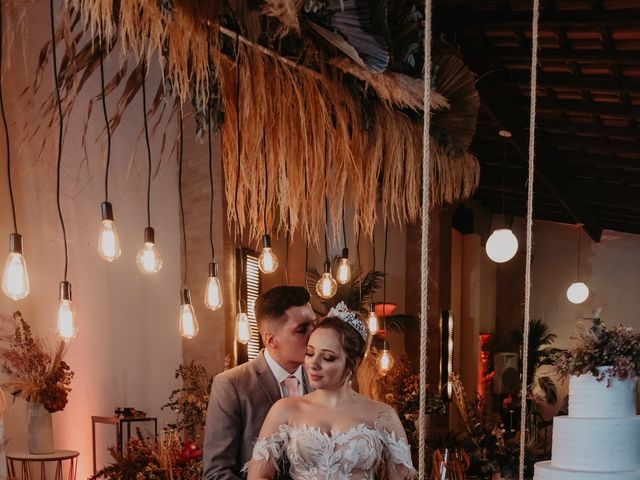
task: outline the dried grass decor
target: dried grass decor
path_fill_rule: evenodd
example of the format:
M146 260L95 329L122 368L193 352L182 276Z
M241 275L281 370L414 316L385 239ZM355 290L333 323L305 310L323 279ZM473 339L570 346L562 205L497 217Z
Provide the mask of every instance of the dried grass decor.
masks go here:
M149 114L163 116L168 97L175 98L171 112L176 112L176 104L190 100L201 109L219 94L224 110L222 147L228 220L257 239L263 232L263 214L268 212L268 230L296 231L317 244L324 221L323 198L328 197L332 224L339 224L344 203L353 205L353 230L371 237L376 220L376 200L381 192L384 216L393 222L415 221L420 213L422 80L392 72L374 74L341 59L328 64L320 50L302 49L310 58L299 58L300 64L250 40L259 34L260 20L241 0L126 0L66 0L68 14L57 29L56 42L66 45L59 76L66 115L79 91L97 68L101 50L122 52L121 68L106 85L107 95L123 82L125 87L110 121L114 130L137 94L142 79L140 64L159 60L164 79L157 88ZM474 78L458 57L441 58L431 107L434 112L432 203L441 204L466 198L476 189L480 175L476 159L465 151L474 135L479 103ZM262 15L277 17L284 33L298 30L301 0L268 0L262 4ZM52 126L55 104L53 95L49 95L41 106L42 129ZM38 92L51 47L48 43L42 48L36 80L30 92ZM224 27L232 14L231 24L246 37ZM85 126L89 123L94 97L89 105ZM239 87L239 107L235 106Z

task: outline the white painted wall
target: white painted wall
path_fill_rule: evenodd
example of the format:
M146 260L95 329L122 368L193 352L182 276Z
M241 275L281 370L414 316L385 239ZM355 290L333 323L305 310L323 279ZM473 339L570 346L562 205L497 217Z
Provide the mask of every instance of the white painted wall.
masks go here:
M168 415L159 410L176 384L172 373L181 361L182 353L177 321L180 282L177 171L174 160L164 164L152 185L152 225L156 230L156 239L164 259L164 267L156 277L145 277L136 269L135 256L142 244L146 217L146 151L143 138L136 144L142 125L141 96L135 98L113 138L111 173L111 195L124 253L114 264L107 264L97 255L97 236L100 219L100 203L103 199L103 138L95 140L104 127L99 106L95 104L88 136L89 155L86 164L81 146L81 133L89 99L99 94L99 78L95 74L85 87L68 120L63 152L62 185L62 205L69 243L69 279L73 287L73 298L80 325L79 335L70 345L66 358L75 373L69 403L64 411L54 414L55 447L80 451L78 479L91 475L91 415L110 415L116 406L133 406L161 419L160 426ZM16 303L1 295L0 310L4 316L19 308L36 332L53 342L59 282L63 279L63 247L55 200L56 130L51 131L42 157L36 162L37 142L19 145L20 127L26 119L36 122L42 120L38 110L25 108L26 100L18 95L32 81L39 51L48 37L48 10L35 2L19 2L25 10L27 42L22 46L23 37L16 31L16 42L11 50L11 68L3 76L8 118L12 124L13 170L19 227L24 243L31 281L31 295L26 299ZM9 451L25 450L26 421L24 401L10 401L5 417ZM3 153L0 180L0 248L7 248L11 228ZM154 168L159 162L161 128L152 145ZM50 63L43 78L43 91L53 89ZM150 84L157 85L160 71L153 69ZM107 64L108 79L118 66L112 61ZM118 90L109 101L109 111L114 112ZM18 21L6 14L5 24L14 25ZM168 139L175 137L174 125L168 128ZM26 69L22 56L24 46Z
M601 317L609 327L621 324L640 330L640 297L636 292L640 283L640 235L622 233L604 230L600 243L594 243L583 231L581 238L581 253L580 280L586 283L590 290L590 295L586 302L580 305L574 305L566 299L566 289L576 279L578 246L577 227L549 222L535 222L534 237L534 258L532 262L532 286L531 317L542 319L558 337L558 344L566 345L574 331L577 322L586 316L590 316L595 309L602 307Z

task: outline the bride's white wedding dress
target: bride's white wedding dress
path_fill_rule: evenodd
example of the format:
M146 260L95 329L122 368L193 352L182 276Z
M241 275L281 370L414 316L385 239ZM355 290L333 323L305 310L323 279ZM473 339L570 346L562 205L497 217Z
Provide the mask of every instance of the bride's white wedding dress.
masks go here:
M287 457L289 465L288 476L294 480L363 480L374 479L379 469L384 465L391 480L413 478L417 475L411 460L409 444L403 439L398 439L394 433L381 428L372 427L363 423L344 431L325 433L319 427L304 425L281 425L278 432L266 438L258 440L255 444L251 463L267 462L277 469L283 454Z

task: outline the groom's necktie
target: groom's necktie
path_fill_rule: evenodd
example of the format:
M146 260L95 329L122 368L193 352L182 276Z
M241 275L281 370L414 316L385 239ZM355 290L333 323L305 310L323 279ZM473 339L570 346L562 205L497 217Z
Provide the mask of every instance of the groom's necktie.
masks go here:
M290 375L281 382L282 386L283 394L284 397L297 397L301 396L299 390L299 381L294 375Z

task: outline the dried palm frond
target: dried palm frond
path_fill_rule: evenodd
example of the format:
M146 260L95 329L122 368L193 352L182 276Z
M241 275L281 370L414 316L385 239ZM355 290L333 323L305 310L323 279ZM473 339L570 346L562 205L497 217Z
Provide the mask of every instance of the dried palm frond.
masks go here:
M475 132L480 104L480 98L475 85L476 77L458 56L451 55L440 55L433 60L436 65L435 86L436 90L446 97L450 104L450 108L446 110L437 112L433 115L432 124L433 130L438 132L438 139L443 143L453 147L460 152L466 151L471 143Z
M282 37L292 32L300 33L300 27L299 14L305 0L265 0L262 9L262 14L268 16L277 18L281 24L276 35Z
M424 89L422 79L413 78L403 74L391 72L386 72L377 74L363 68L346 58L335 58L329 61L334 66L365 82L367 86L373 88L377 96L384 102L391 106L419 111L423 111L423 97ZM431 111L449 108L449 102L441 93L431 90Z

